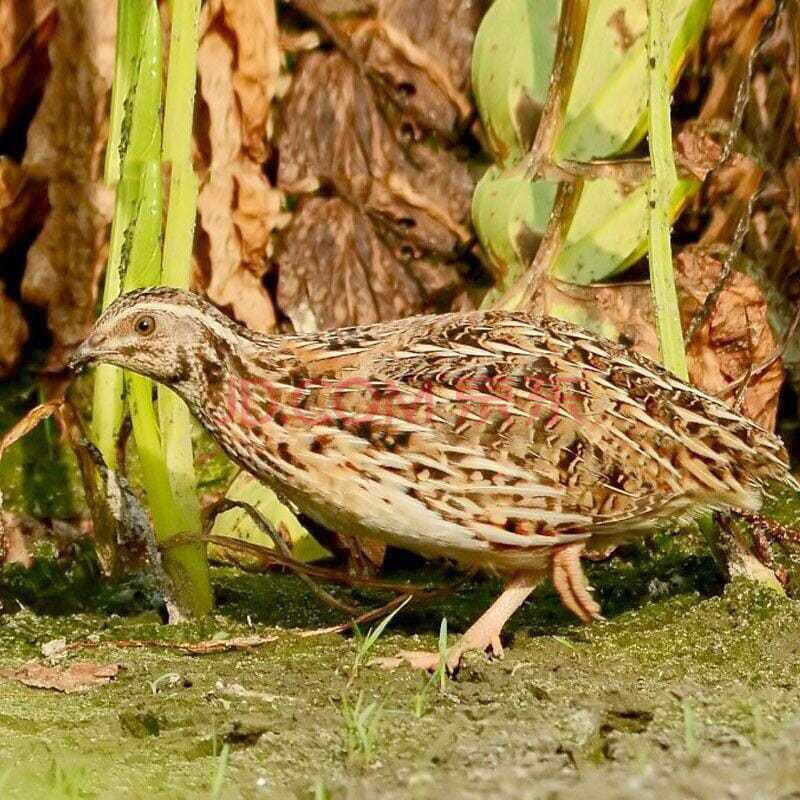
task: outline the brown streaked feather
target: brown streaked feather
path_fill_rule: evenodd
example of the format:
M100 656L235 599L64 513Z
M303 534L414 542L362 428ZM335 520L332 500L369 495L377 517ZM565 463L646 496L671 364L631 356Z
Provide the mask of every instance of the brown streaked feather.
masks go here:
M265 336L244 330L197 297L169 290L151 290L119 300L98 324L98 330L120 330L129 315L146 311L169 318L175 340L196 353L188 375L171 380L169 341L126 358L124 365L172 385L231 457L323 525L423 552L505 571L545 568L550 548L583 540L593 548L649 530L666 518L684 520L708 508L759 508L761 485L774 479L798 485L788 472L786 454L778 438L634 352L564 322L517 313L481 312L418 318L307 335ZM258 412L257 424L245 424L232 413L230 389L246 385L249 408Z

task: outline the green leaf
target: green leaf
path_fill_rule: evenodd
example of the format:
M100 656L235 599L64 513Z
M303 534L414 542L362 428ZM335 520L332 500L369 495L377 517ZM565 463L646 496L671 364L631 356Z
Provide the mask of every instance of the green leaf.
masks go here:
M556 160L588 161L630 151L646 133L648 100L647 13L646 0L591 0L580 61L567 108L565 125L556 148ZM711 5L711 0L665 0L667 38L671 43L669 57L669 75L671 86L675 83L689 51L701 36Z
M476 187L472 203L472 220L486 253L493 265L497 284L484 298L483 307L488 308L498 299L505 287L513 285L528 266L545 231L556 193L557 184L545 181L531 181L515 176L506 176L498 167L490 167Z
M503 163L517 161L532 146L540 113L546 97L555 54L557 28L561 4L560 0L496 0L485 14L476 36L472 60L472 85L491 149L496 159Z
M586 181L563 248L553 267L552 276L565 282L585 285L606 280L622 272L647 253L649 181L633 188L621 185L609 177ZM496 167L491 167L477 186L472 205L473 222L484 250L493 266L497 284L484 297L482 308L492 307L502 294L520 278L529 267L535 253L538 239L544 234L554 202L557 184L546 181L527 181L516 176L516 172L503 173ZM692 180L680 180L674 188L670 205L670 218L674 219L688 198L696 192L700 184Z
M125 152L122 168L123 175L128 167L160 159L161 155L161 108L163 85L162 29L158 6L154 0L148 6L142 30L142 39L138 58L136 82L126 103L126 111L130 116L125 121L123 127L123 145Z
M105 172L105 182L111 186L120 181L123 156L122 140L126 111L125 106L137 78L137 65L142 29L146 16L143 12L142 0L117 0L117 29L114 73L111 105L109 138L106 151Z
M290 537L293 557L298 561L311 562L331 557L331 553L318 543L290 509L281 502L273 491L246 472L240 472L231 485L225 496L230 499L245 502L251 505L277 530L282 523ZM212 529L212 535L231 537L273 549L273 542L256 525L247 513L240 509L232 509L218 516ZM213 544L210 550L213 554L214 548Z
M647 249L648 231L648 198L650 181L631 189L613 180L603 178L585 182L580 201L568 233L565 245L557 259L552 272L552 276L567 282L585 285L605 280L621 272L644 255ZM700 184L692 180L682 180L676 184L670 202L670 219L674 219L688 198L696 192Z

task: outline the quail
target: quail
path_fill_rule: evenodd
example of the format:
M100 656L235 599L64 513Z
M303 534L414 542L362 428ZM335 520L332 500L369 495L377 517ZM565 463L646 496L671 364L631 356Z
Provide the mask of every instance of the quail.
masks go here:
M736 509L756 519L767 487L775 481L798 491L781 439L637 353L563 321L514 312L480 311L428 316L309 334L265 335L241 327L197 294L157 287L123 295L105 311L72 359L72 367L103 361L142 374L173 389L230 458L322 526L500 574L506 581L503 593L447 654L453 668L467 649L500 651L502 626L543 578L550 577L565 606L586 622L601 614L579 565L582 552L602 552L667 524L681 525L711 510Z

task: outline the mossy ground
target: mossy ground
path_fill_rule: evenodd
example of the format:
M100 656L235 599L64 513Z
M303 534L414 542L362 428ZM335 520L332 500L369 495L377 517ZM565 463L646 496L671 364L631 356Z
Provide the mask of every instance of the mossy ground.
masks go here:
M72 653L68 658L126 665L116 682L83 694L66 695L0 682L0 795L6 800L81 798L211 798L217 776L220 798L346 798L350 800L462 798L657 797L788 797L800 790L800 767L794 757L800 710L800 605L771 591L739 582L724 586L703 546L665 537L656 544L634 548L590 571L609 621L583 628L561 610L551 590L544 586L512 621L505 660L492 662L473 654L442 696L435 687L427 692L424 715L417 715L425 677L404 668L389 673L370 666L350 675L358 641L338 634L304 639L293 633L340 621L290 575L248 576L229 570L215 570L220 612L202 623L165 627L154 609L146 578L118 588L103 587L93 576L91 562L79 561L58 588L61 608L44 589L56 575L44 561L33 574L7 570L0 580L0 669L41 657L41 645L63 636L69 643L99 636L100 646ZM435 648L442 616L454 637L489 603L498 585L489 578L467 585L450 597L400 613L377 643L373 655L389 655L400 649ZM277 634L277 640L256 650L192 657L153 648L129 649L113 645L120 639L190 641L252 633ZM346 714L363 692L361 709L375 700L379 706L370 758L348 743ZM381 602L377 595L335 590L364 604ZM452 580L451 575L430 572L426 577Z

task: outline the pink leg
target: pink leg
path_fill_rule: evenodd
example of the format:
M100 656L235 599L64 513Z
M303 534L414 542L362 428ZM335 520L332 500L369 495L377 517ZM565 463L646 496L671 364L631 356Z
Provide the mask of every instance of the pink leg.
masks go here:
M506 622L522 604L542 579L541 573L524 573L518 575L509 582L502 593L487 611L468 629L455 646L447 652L447 667L450 672L456 672L464 653L470 650L491 651L496 657L502 657L503 649L500 639L500 634ZM416 668L432 671L438 666L440 659L439 653L415 651L401 651L396 658L379 660L384 667L393 667L405 662Z
M587 580L583 572L580 560L582 551L584 547L583 543L576 543L556 548L552 556L551 571L552 582L563 604L584 622L588 623L596 619L602 619L600 607L591 595Z

